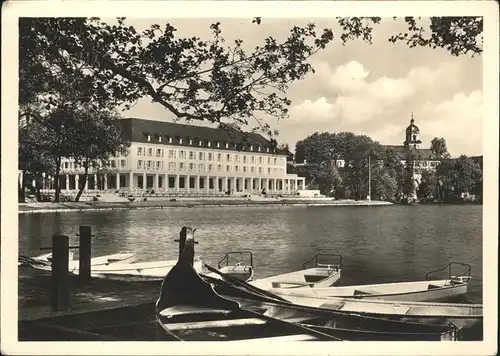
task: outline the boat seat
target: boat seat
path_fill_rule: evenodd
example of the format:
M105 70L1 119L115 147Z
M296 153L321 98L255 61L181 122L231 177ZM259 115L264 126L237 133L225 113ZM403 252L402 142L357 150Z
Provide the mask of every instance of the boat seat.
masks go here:
M327 278L328 278L328 276L320 275L304 275L304 278L306 282L311 283L315 283L323 280Z
M272 288L293 288L309 286L310 288L312 285L312 283L303 282L297 281L281 281L277 282L272 282Z
M354 296L363 295L371 295L372 293L367 292L359 290L354 290L353 294Z
M442 288L442 287L435 285L429 284L428 286L428 290L434 289L438 289Z

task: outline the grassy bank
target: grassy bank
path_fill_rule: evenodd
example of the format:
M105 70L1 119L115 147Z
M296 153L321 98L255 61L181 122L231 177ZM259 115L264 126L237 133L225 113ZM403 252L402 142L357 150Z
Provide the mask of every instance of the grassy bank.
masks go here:
M187 199L172 201L164 199L130 202L74 202L52 203L32 203L18 204L19 213L55 212L93 210L109 210L132 209L157 209L181 207L200 207L253 206L267 206L271 205L286 206L292 205L315 206L321 205L344 206L385 205L391 205L387 202L373 201L334 200L298 199L285 199L279 200L275 199L263 200L253 200L233 198L234 199Z

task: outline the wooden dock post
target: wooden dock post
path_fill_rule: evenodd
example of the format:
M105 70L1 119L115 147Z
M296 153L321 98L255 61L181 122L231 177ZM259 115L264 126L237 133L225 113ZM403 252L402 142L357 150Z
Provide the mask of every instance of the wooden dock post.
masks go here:
M79 233L79 281L85 284L91 282L91 226L85 226L81 225Z
M53 311L67 310L69 307L69 282L68 278L69 254L69 239L67 235L54 235L52 238L52 251L51 274L52 289L51 298L51 307Z

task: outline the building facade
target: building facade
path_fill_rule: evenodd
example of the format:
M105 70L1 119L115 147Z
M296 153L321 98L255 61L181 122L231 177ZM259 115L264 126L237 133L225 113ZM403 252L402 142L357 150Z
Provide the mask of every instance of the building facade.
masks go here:
M120 120L124 137L132 143L125 155L118 155L89 169L89 174L85 185L88 190L113 190L126 189L132 192L140 191L200 193L230 192L253 193L292 193L305 188L304 178L286 172L287 152L279 151L270 141L256 133L243 133L235 130L188 125L165 122L129 118ZM76 190L83 182L83 168L77 166L71 158L62 160L60 183L63 191Z

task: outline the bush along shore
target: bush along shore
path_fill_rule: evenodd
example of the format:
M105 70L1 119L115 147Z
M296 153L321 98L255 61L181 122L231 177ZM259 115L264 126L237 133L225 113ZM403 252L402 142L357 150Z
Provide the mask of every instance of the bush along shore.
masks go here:
M278 205L285 206L291 205L314 206L324 205L327 206L360 206L383 205L391 205L392 203L380 201L367 201L320 199L276 199L256 200L232 198L234 199L150 199L131 202L104 202L100 201L94 202L73 202L51 203L26 203L18 204L19 213L59 212L72 211L97 210L143 209L151 208L156 209L182 207L194 207L259 206L274 206Z

